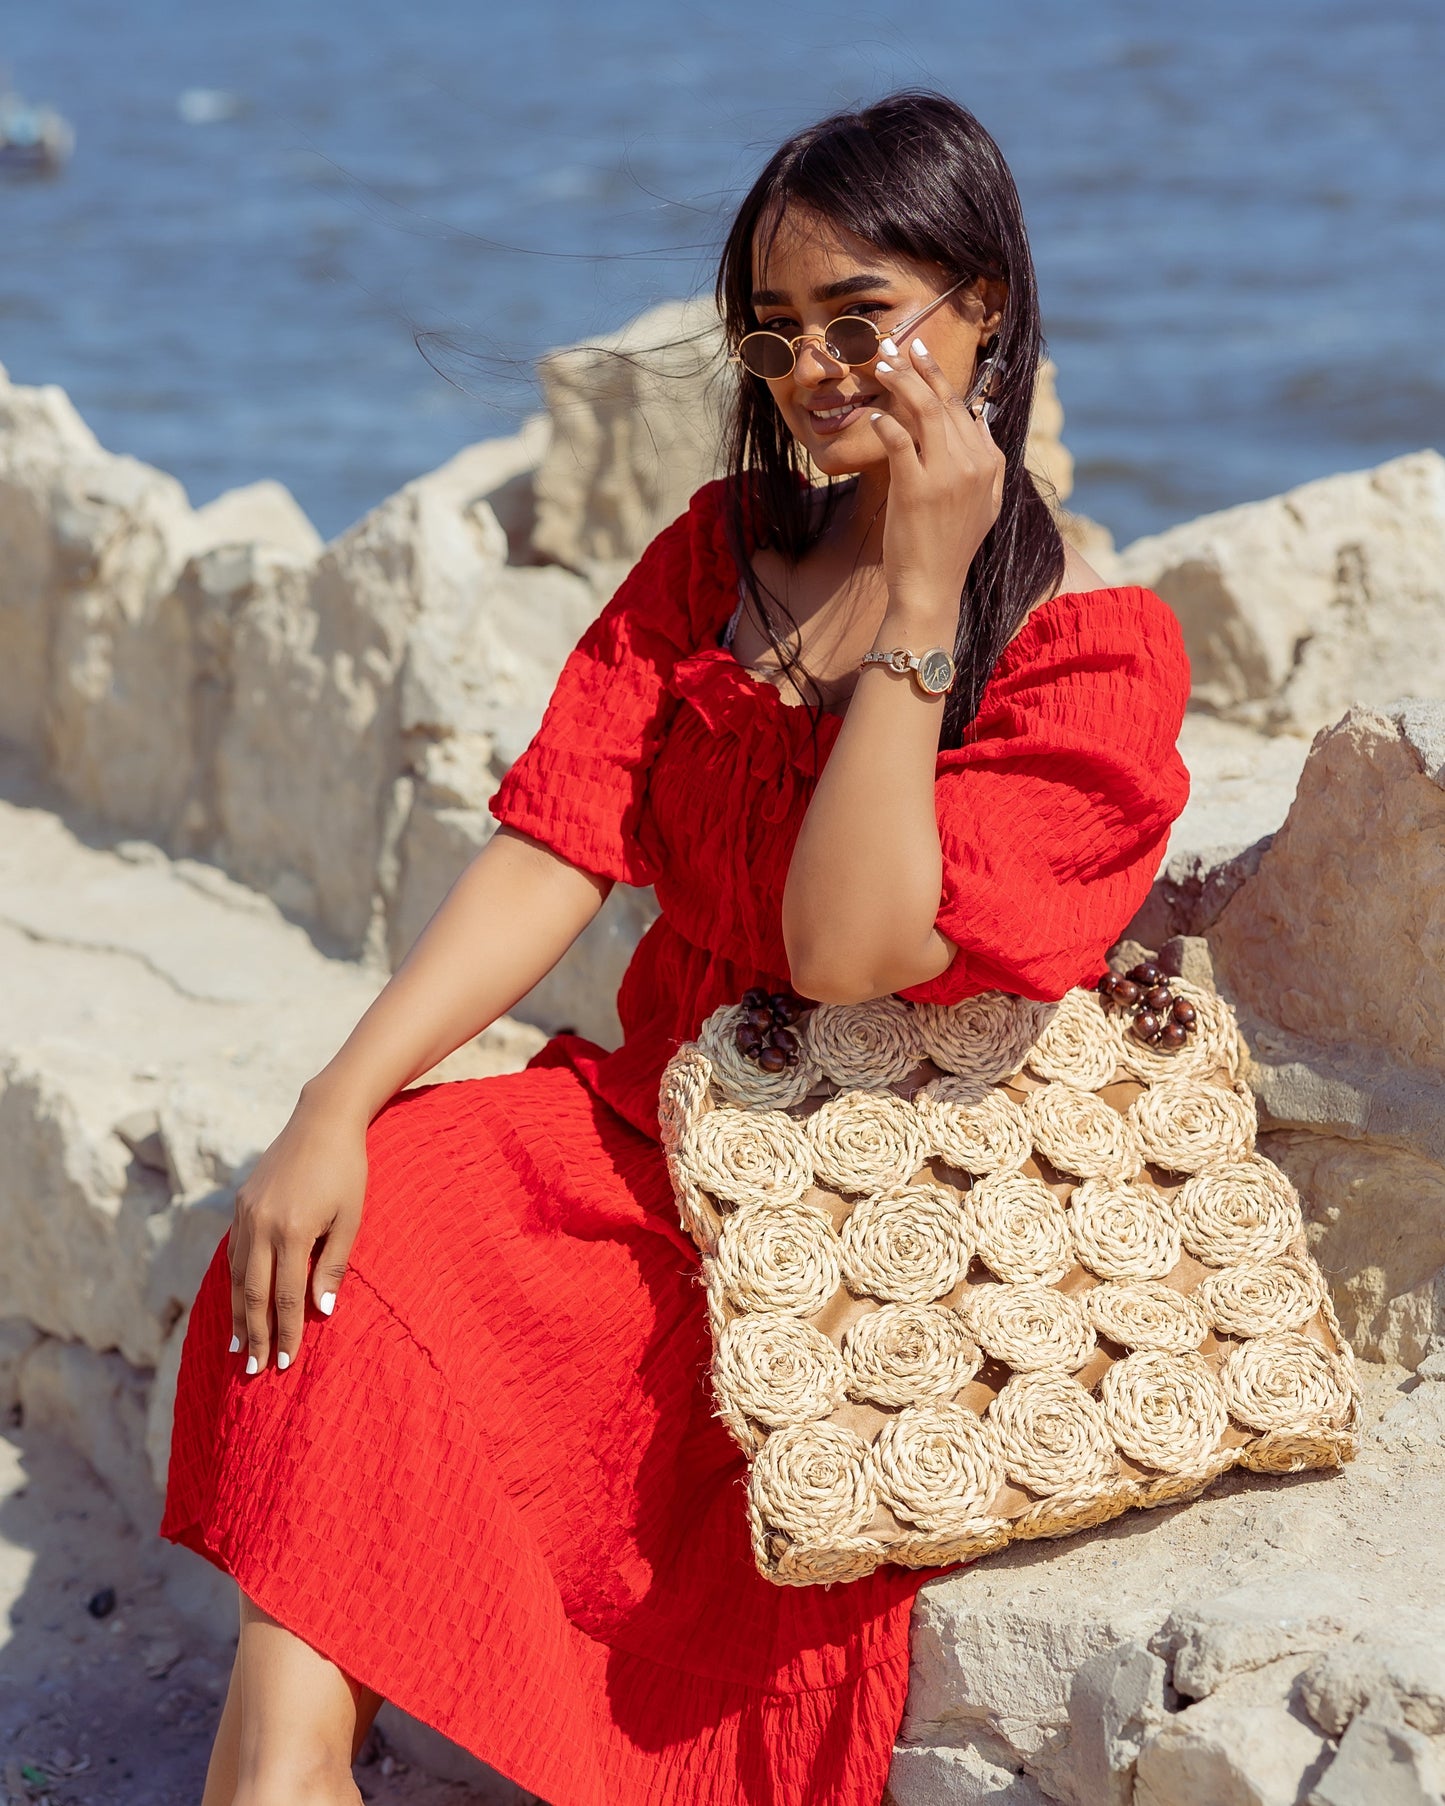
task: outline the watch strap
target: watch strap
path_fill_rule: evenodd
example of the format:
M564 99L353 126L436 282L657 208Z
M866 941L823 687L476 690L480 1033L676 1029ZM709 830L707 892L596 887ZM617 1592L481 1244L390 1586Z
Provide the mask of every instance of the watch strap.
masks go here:
M927 648L921 655L901 646L885 651L870 651L861 658L860 667L873 663L883 664L897 674L912 673L917 685L925 694L936 695L945 693L951 688L957 674L952 656L944 647ZM940 683L928 681L934 674L947 680Z

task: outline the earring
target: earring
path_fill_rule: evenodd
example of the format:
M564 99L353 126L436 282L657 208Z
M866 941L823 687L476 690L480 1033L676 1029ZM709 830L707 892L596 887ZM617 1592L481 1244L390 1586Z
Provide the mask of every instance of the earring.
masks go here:
M994 397L1002 376L1003 364L998 348L998 335L994 334L981 349L984 355L965 399L965 406L974 418L983 420L986 425L991 425L995 409Z

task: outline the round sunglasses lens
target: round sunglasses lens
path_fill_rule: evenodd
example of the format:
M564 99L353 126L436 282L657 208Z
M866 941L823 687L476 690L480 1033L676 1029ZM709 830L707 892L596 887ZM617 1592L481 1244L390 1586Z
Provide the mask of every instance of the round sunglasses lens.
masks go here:
M827 334L829 349L838 359L852 366L869 362L877 355L880 347L880 337L872 323L860 316L843 316L830 323Z
M770 380L784 377L793 369L794 357L792 349L782 336L761 330L744 336L738 345L738 355L745 368L754 375Z

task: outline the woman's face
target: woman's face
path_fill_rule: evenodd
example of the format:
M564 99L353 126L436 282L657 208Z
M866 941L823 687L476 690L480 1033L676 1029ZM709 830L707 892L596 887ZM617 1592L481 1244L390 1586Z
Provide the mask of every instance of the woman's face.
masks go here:
M871 411L890 411L890 401L871 364L849 367L827 356L821 337L829 322L844 312L872 320L884 335L948 290L955 278L936 266L887 254L809 211L789 205L769 243L765 230L756 234L753 255L753 308L758 326L792 339L801 333L816 334L796 346L796 364L790 375L765 382L788 427L821 475L837 477L887 465L887 455L868 419ZM959 394L966 392L975 372L979 347L998 326L1003 300L1003 285L981 279L957 291L905 337L920 337ZM900 361L907 356L906 344L899 344Z

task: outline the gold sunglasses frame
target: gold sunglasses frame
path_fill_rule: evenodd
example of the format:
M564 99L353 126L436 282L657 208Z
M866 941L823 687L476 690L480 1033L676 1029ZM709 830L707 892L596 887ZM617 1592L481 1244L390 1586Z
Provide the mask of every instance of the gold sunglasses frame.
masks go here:
M749 374L763 381L778 381L792 375L796 367L796 346L807 340L821 341L824 352L831 359L849 369L860 368L872 362L880 355L883 337L895 337L909 331L961 288L977 279L971 276L962 279L910 316L892 326L882 330L865 316L845 313L830 320L821 332L802 333L791 339L780 333L760 328L743 335L729 357L730 362L741 366ZM765 376L749 367L742 356L742 348L749 340L763 338L775 340L787 347L793 360L788 369L775 376ZM852 362L835 351L827 336L831 329L843 320L855 321L875 332L876 346L868 357Z

